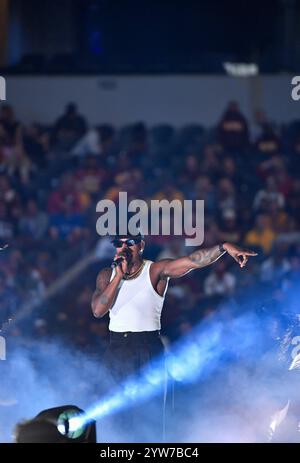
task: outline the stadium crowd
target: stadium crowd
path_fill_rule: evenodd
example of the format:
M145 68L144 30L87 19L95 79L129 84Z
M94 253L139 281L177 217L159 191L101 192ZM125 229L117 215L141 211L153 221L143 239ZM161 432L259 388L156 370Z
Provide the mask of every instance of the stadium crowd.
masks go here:
M243 271L227 256L211 266L171 282L163 311L163 332L169 343L190 330L198 321L214 316L223 300L232 300L232 311L242 311L248 294L255 286L256 300L272 301L270 311L280 306L288 313L295 313L295 300L290 296L297 287L300 271L300 120L285 125L272 121L261 109L254 114L252 122L246 120L237 102L230 102L214 128L207 129L196 123L178 129L166 124L147 127L141 122L117 129L106 123L92 128L73 102L68 104L63 114L49 127L37 122L27 126L19 121L12 108L4 103L0 108L0 246L9 245L0 255L0 323L14 317L26 304L35 308L10 328L10 337L14 339L33 335L34 339L61 336L87 352L102 353L107 341L107 316L102 319L93 318L90 307L97 272L112 261L114 251L107 237L99 237L96 232L96 202L105 198L118 202L118 192L127 192L129 199L205 200L205 231L203 247L229 241L257 250L259 254ZM156 259L181 256L194 250L184 246L184 236L147 236L145 258ZM65 287L49 298L47 290L77 262L95 249L94 258L88 267Z

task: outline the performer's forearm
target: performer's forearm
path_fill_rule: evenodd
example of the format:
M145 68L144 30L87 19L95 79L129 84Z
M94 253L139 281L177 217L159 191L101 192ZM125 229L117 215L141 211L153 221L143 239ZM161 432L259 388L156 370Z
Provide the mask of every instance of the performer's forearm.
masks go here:
M160 278L164 279L168 277L171 278L176 278L181 277L185 275L191 271L211 264L217 260L226 252L225 248L221 249L222 245L218 245L211 248L205 249L200 249L194 252L190 255L186 256L176 259L169 259L163 260L157 263L162 267L160 274Z
M92 304L92 310L95 317L103 317L110 309L114 302L116 297L119 284L122 278L116 274L114 277L105 289L101 292L98 290L96 290L93 296L91 306Z
M222 245L217 245L213 247L205 249L200 249L193 252L189 257L195 266L198 268L204 267L209 265L213 263L219 259L226 251L224 246L224 250L222 250Z

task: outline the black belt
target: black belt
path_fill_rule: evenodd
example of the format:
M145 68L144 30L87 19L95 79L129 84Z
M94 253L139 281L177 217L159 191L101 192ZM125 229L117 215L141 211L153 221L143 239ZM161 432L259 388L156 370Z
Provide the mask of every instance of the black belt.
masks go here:
M110 331L110 338L111 340L132 339L148 339L159 338L160 336L160 331L156 330L158 331L153 331L133 332L118 332Z

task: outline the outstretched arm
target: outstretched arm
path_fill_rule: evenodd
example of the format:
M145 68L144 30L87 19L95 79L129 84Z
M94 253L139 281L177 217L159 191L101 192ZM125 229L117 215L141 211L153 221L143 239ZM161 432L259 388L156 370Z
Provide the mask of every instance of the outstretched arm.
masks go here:
M193 270L207 266L215 262L227 251L239 264L241 268L245 266L249 257L257 255L255 252L243 249L230 243L225 243L222 245L217 245L211 248L197 250L188 256L186 256L176 259L166 259L155 263L160 266L160 277L163 279L168 278L177 278L183 276Z

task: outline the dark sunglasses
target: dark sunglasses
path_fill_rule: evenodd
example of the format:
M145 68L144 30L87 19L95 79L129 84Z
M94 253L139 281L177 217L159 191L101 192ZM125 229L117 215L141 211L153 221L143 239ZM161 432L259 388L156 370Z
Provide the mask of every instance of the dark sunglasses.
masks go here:
M127 246L134 246L134 245L139 243L142 240L139 238L130 238L132 239L128 239L125 241L119 240L117 239L112 241L113 246L117 248L120 247L122 247L124 243Z

